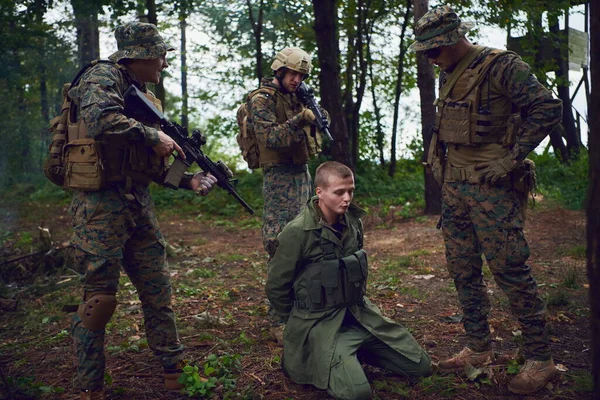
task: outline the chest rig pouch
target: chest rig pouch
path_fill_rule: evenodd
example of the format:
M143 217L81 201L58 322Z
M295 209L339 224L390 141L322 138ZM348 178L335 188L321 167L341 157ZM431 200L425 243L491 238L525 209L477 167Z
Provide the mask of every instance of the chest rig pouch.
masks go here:
M108 184L125 182L128 192L133 181L146 185L150 183L153 178L160 177L166 167L166 161L164 157L160 157L149 147L139 144L130 145L123 148L116 147L105 141L96 141L88 135L85 123L79 116L79 111L77 105L69 99L68 109L67 140L63 150L63 157L66 171L64 182L65 187L72 190L93 191L104 189ZM148 92L143 94L162 112L162 106L160 100ZM148 121L139 121L146 125L159 128L159 126ZM124 73L126 73L120 65L111 62ZM79 75L74 82L79 82ZM96 83L104 84L103 80ZM97 62L107 62L101 60Z
M514 140L514 129L518 130L518 114L505 113L505 106L482 107L482 86L486 86L488 99L490 95L490 86L488 72L498 58L508 52L499 50L492 50L477 66L469 68L470 64L484 48L478 47L474 55L470 57L466 57L448 77L448 82L442 89L439 98L433 103L437 106L436 119L436 130L439 134L439 139L447 143L466 145L476 145L488 143L495 143L512 144L507 142Z
M329 309L344 307L361 303L366 292L366 286L368 273L367 253L362 249L342 258L337 258L335 251L335 245L331 242L324 240L321 236L321 246L324 253L322 261L306 265L301 277L294 283L295 305L299 308L307 309L311 311L321 311ZM306 288L305 292L299 288Z
M321 152L323 139L321 133L311 124L303 128L305 136L304 140L287 148L279 148L277 149L269 148L259 143L259 147L260 167L266 167L289 165L301 165L306 164L311 157ZM302 111L305 107L296 98L288 95L286 96L276 90L271 94L266 94L272 98L275 103L275 109L277 124L283 124Z

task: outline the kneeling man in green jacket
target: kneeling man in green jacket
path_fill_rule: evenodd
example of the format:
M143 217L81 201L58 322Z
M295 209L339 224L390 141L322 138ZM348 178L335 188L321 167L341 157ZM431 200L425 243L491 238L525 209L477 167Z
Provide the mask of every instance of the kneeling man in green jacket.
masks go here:
M293 381L302 384L311 384L325 390L336 399L371 399L371 388L361 366L361 361L409 377L428 376L431 372L431 359L405 328L382 315L379 309L365 297L368 272L367 256L363 248L363 229L361 219L365 212L351 203L355 186L353 174L349 168L339 162L325 162L318 167L315 175L316 196L312 197L302 212L280 232L276 252L270 261L266 292L275 311L287 321L284 333L284 370Z

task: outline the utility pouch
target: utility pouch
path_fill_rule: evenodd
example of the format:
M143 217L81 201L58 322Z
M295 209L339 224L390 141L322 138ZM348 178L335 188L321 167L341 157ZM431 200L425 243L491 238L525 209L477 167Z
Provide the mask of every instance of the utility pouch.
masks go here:
M141 146L132 146L126 150L121 171L122 175L129 177L135 182L147 185L151 182L151 177L157 175L157 171L154 170L154 165L148 160L153 157L149 152L149 150Z
M345 278L343 281L344 285L344 303L350 305L357 304L362 298L366 292L367 267L366 260L366 253L364 250L360 250L351 255L341 259L343 266L344 264Z
M100 151L100 147L93 139L87 138L85 139L78 139L68 143L64 146L63 155L66 171L64 185L67 189L83 191L96 191L102 188L104 184L104 174Z
M525 159L522 163L515 168L511 173L511 178L513 187L516 191L520 193L524 193L526 196L530 193L534 192L536 184L536 178L535 163L529 159Z
M366 281L368 277L368 269L367 254L365 250L362 249L354 253L354 254L357 258L360 264L362 275L364 280Z
M523 220L525 220L527 206L528 204L528 198L530 193L533 201L533 205L535 205L535 196L536 180L535 163L529 159L525 159L522 163L513 170L510 175L512 185L519 199L521 207L521 212Z
M342 258L341 260L345 268L347 275L347 279L350 283L354 283L359 282L363 280L363 276L359 260L357 258L353 253L352 255Z
M340 273L340 263L338 259L331 260L321 260L321 282L326 294L326 302L328 307L331 306L336 307L343 299L339 298L335 294L341 290L339 287Z
M452 101L446 100L442 106L443 107L440 121L439 134L439 139L447 143L460 144L466 145L471 143L471 119L472 107L473 105L471 100L457 101Z
M442 186L444 181L444 172L445 162L441 159L439 155L442 151L437 147L440 146L438 138L438 134L434 131L430 143L426 162L423 163L427 171L427 172L431 173L438 185ZM445 155L442 156L445 158Z
M310 307L312 310L319 309L323 308L323 303L322 282L319 280L314 279L309 281L309 286L308 291L309 289L310 303Z
M305 143L306 143L307 150L309 157L311 157L321 152L322 150L322 143L323 141L321 132L312 124L302 129L305 131L306 137Z
M507 147L513 145L516 141L517 134L520 127L522 123L522 118L520 114L514 114L509 117L507 124L506 133L503 139L503 146ZM532 163L534 161L528 160ZM535 165L534 168L535 170Z

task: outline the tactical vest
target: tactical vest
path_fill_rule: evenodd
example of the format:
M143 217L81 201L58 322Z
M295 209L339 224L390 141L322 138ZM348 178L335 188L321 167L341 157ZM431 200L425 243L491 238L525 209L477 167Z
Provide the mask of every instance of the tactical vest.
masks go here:
M310 125L303 128L306 135L303 141L288 148L277 149L269 148L260 143L258 144L259 150L260 167L264 168L268 167L290 165L302 165L307 163L311 156L317 154L320 150L319 140L316 136L321 134L317 133L314 126ZM265 93L266 86L262 86L259 90L272 98L275 103L276 122L281 125L302 111L305 107L300 103L291 101L292 96L286 96L275 88L271 93Z
M166 168L166 158L158 156L150 147L138 144L122 147L117 147L108 141L96 141L90 138L85 124L78 114L78 109L75 103L67 97L68 104L62 107L69 106L67 129L67 143L63 150L66 173L64 187L74 190L91 191L103 189L108 184L122 182L126 182L126 186L130 187L132 182L140 183L146 185L163 174ZM162 112L162 103L150 93L143 94ZM159 129L161 127L148 121L138 121L145 125ZM125 68L119 64L113 64L123 73L128 74Z
M466 68L451 88L441 88L448 90L449 95L445 97L441 95L434 103L437 107L436 116L436 127L439 134L439 139L447 143L462 145L476 145L488 143L501 143L506 146L514 144L516 140L515 136L521 123L520 110L515 110L511 100L505 96L495 96L491 91L491 85L488 74L497 58L509 52L502 50L492 49L479 64L472 68Z
M306 309L314 312L350 306L361 303L366 292L368 272L367 256L365 251L361 249L346 257L338 258L335 252L335 246L332 242L326 241L321 237L321 245L324 255L320 262L306 265L298 278L294 281L295 306L301 309ZM308 290L300 290L304 287Z

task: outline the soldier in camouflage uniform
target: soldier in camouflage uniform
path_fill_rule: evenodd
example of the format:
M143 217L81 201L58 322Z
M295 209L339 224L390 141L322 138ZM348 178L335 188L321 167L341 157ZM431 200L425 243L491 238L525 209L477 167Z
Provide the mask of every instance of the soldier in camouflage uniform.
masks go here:
M459 369L468 364L479 366L494 360L488 321L490 305L482 273L482 254L484 254L496 282L509 298L512 311L519 321L524 341L522 350L527 360L520 373L507 384L510 391L519 394L533 393L541 389L556 373L550 353L545 317L545 305L539 295L527 261L530 251L523 233L524 210L533 172L532 162L526 158L561 119L562 105L560 100L552 98L551 93L539 83L526 64L515 53L474 45L464 35L474 24L462 21L450 7L443 6L426 13L415 26L415 42L410 46L411 51L424 52L430 61L441 69L439 96L435 104L437 108L435 128L427 162L438 182L442 185L442 226L449 272L454 281L463 311L463 324L468 337L468 344L459 354L438 364L441 370Z
M105 184L97 191L75 191L70 209L74 231L73 241L75 266L83 272L84 298L72 320L72 331L79 363L77 373L83 399L103 399L105 328L115 310L117 303L116 296L121 268L125 271L136 289L141 301L148 344L164 368L166 389L177 389L181 387L177 380L182 359L183 346L179 340L171 303L171 287L166 260L165 241L159 229L148 185L151 180L162 182L167 169L165 160L174 150L184 157L181 147L157 127L124 116L123 94L130 85L135 85L160 108L160 102L146 89L145 82L159 83L162 69L167 68L166 53L174 49L165 42L153 24L133 22L119 27L114 31L119 50L109 57L110 62L98 63L86 71L77 85L69 90L69 95L77 106L80 126L95 143L101 154ZM206 194L217 180L211 175L198 173L184 176L180 187L194 190L199 194Z
M263 193L264 203L262 233L263 245L271 259L276 247L276 237L283 227L300 212L312 194L312 182L307 163L310 157L320 151L320 134L314 125L315 115L299 101L295 93L302 81L310 74L312 66L310 55L298 48L286 48L277 54L271 66L275 77L262 80L260 88L250 95L248 123L252 124L258 142L260 158L260 165L263 170ZM280 342L283 327L270 311L270 316L275 327L271 331Z

